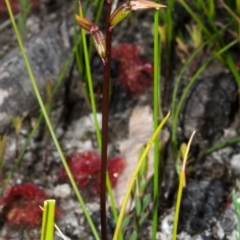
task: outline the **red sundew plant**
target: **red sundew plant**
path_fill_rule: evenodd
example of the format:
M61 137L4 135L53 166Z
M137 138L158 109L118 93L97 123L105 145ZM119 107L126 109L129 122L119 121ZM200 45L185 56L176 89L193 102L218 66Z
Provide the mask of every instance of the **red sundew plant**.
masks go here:
M44 200L48 199L48 197L42 189L35 185L31 183L27 183L20 185L15 185L9 188L5 191L4 195L0 200L0 206L4 206L2 212L4 217L8 223L14 226L20 226L33 227L38 226L41 222L42 215L42 211L39 206L43 205Z
M148 87L152 84L153 72L153 64L141 58L140 51L139 47L131 44L123 43L125 44L120 44L112 48L112 59L119 61L118 73L120 73L119 78L120 81L127 90L133 94L137 94L141 93Z
M84 189L88 188L92 194L98 194L100 191L100 186L101 182L100 180L101 162L101 158L98 154L94 152L87 151L82 153L75 153L67 157L67 161L70 169L75 180L77 184L80 189ZM118 178L125 166L125 162L121 157L117 157L108 160L107 167L112 188L116 185ZM61 180L67 180L68 178L66 173L64 169L60 169L59 176Z

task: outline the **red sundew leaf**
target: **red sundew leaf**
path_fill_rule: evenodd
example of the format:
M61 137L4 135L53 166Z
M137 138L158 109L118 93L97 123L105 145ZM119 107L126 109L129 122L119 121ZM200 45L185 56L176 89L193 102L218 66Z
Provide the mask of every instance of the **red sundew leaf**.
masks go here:
M43 205L43 201L39 202L38 201L33 203L17 204L14 205L9 208L4 208L3 213L6 219L11 225L18 226L23 226L33 227L38 226L41 222L42 215L42 211L39 206Z
M120 174L121 174L125 167L125 161L120 157L117 157L110 159L107 164L107 167L110 180L111 184L111 185L113 188L116 184Z
M96 153L87 151L82 153L75 153L67 157L68 164L74 178L78 187L82 189L87 188L91 193L96 194L100 192L100 185L101 157ZM109 160L107 167L108 168L111 184L114 187L116 184L119 175L123 170L125 165L124 160L119 157ZM67 174L63 168L59 172L59 178L63 180L68 180Z
M21 198L23 199L30 200L35 198L38 199L46 199L47 197L47 196L43 191L42 189L41 189L37 186L31 183L27 183L20 185L16 185L11 187L6 190L2 199L4 202L10 202L18 200Z
M39 207L43 205L44 200L48 199L48 197L42 189L35 185L31 183L24 183L26 184L12 186L5 191L3 198L0 199L0 204L3 205L3 215L6 220L12 225L17 226L24 226L33 227L38 225L41 223L42 211ZM56 216L59 216L59 211L60 210L56 209Z
M100 156L93 152L85 151L87 152L79 153L75 153L67 157L68 164L72 174L76 181L83 182L84 187L85 186L84 182L88 182L87 179L94 175L99 173L100 171L100 167L101 161ZM68 179L67 175L64 169L61 169L59 172L60 179L64 180Z
M87 152L79 153L74 153L67 157L68 164L72 174L79 188L82 189L86 188L89 185L96 181L95 179L97 178L100 172L101 166L101 160L100 156L96 153L95 152L85 151ZM59 175L60 179L64 180L68 180L68 177L66 173L65 169L62 168L59 172Z
M109 160L108 159L107 168L111 185L112 189L113 188L115 187L120 174L121 174L125 167L125 162L123 158L119 157L116 157ZM90 191L95 195L100 193L101 180L99 175L99 177L96 180L92 182L92 187L91 185Z
M123 86L131 93L138 94L144 91L147 87L151 86L152 82L153 74L153 65L152 63L142 59L140 55L140 51L139 47L129 44L120 44L112 49L112 58L119 61L119 68L118 70L120 74L119 79Z

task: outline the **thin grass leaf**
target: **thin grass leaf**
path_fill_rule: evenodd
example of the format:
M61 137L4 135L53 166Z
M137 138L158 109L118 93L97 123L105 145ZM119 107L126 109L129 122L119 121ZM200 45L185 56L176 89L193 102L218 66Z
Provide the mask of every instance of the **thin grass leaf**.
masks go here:
M17 19L18 28L21 34L21 37L24 39L26 37L28 29L27 30L26 22L29 15L32 7L32 3L28 0L21 0L19 5L20 11L20 12Z
M90 61L88 51L87 43L86 38L86 34L84 29L81 29L81 37L83 46L85 65L86 70L88 87L89 91L90 99L93 115L94 124L95 128L96 135L97 139L98 147L100 150L102 145L101 139L101 136L100 129L97 117L96 103L95 102L92 80L92 78L90 66ZM79 9L79 13L80 17L83 17L83 11L81 7Z
M141 213L142 208L141 205L141 201L139 196L136 196L135 199L135 208L136 216L139 217Z
M229 6L225 3L224 2L223 0L219 0L219 1L221 4L225 9L235 20L239 25L240 23L240 17L238 16L237 15L237 14L233 12ZM236 0L237 3L238 1L237 6L236 12L240 13L240 5L239 1Z
M143 224L149 215L148 211L147 213L142 214L140 218L138 223L140 227L142 224Z
M211 38L211 34L204 24L205 23L201 20L203 19L199 17L191 8L187 3L187 2L183 0L179 0L179 1L186 10L192 17L202 29L204 32L208 37L209 38Z
M177 238L177 231L179 215L181 202L182 197L182 193L185 181L185 169L191 144L195 133L195 131L194 131L191 136L188 143L184 158L181 171L180 178L179 186L178 191L177 200L175 210L174 222L173 227L173 233L172 240L176 240Z
M123 229L127 228L130 223L131 219L131 217L130 216L126 216L123 221L122 225L122 229Z
M151 195L149 194L147 194L143 196L142 203L142 212L144 212L149 205L149 204L151 200Z
M240 142L240 137L237 137L233 138L227 141L217 144L212 147L208 148L205 152L206 155L211 154L213 152L226 147L230 145L235 144L239 142Z
M137 240L138 236L137 232L134 230L130 238L130 240Z
M44 200L44 205L42 222L41 235L41 240L53 240L54 234L54 226L55 208L55 200L46 200L45 202Z
M240 1L238 0L236 0L236 10L237 14L239 14L240 16Z
M154 62L154 81L153 92L154 90L153 99L153 112L154 128L154 132L157 128L159 123L159 111L161 104L160 105L161 98L160 94L161 68L161 44L160 44L158 28L159 24L159 11L155 11L154 14L154 54L153 58ZM154 199L156 199L159 193L159 144L158 139L155 139L154 144L154 177L153 191ZM152 226L153 236L155 236L157 231L158 208L158 201L154 201L153 212L153 224ZM141 190L143 190L143 188L141 185ZM162 112L161 110L161 114L162 116ZM146 166L148 165L147 163Z
M152 177L147 178L149 179L143 179L145 180L141 182L140 187L140 191L143 193L148 185L150 181L152 178Z
M148 157L147 155L146 159L141 167L138 175L140 176L138 177L142 177L141 178L145 176L148 170ZM139 151L138 157L139 155L138 159L140 159L142 155L145 148L146 147L141 147Z

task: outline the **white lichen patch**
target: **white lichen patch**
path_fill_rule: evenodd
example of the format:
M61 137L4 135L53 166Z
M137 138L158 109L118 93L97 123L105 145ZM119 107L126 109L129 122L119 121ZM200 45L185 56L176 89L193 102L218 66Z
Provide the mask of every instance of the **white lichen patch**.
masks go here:
M1 106L4 102L5 98L9 96L9 92L5 90L1 89L0 90L0 104ZM0 116L1 118L1 114Z

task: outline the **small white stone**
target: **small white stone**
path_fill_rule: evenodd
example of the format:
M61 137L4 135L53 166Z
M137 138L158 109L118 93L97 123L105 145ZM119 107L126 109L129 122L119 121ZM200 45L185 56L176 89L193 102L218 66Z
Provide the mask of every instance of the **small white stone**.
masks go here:
M159 240L168 240L169 238L170 237L160 232L157 232L156 235L156 239Z
M53 151L52 154L53 157L55 161L60 162L60 157L58 152L57 151Z
M56 133L57 137L58 137L62 136L63 132L64 132L62 128L61 129L60 127L56 129Z
M82 147L83 149L88 150L92 150L93 149L92 142L93 141L88 140L84 142L83 141Z
M174 217L174 213L173 211L167 215L162 219L161 228L161 232L166 235L171 236L172 232Z
M4 90L5 89L0 89L0 105L2 105L5 99L5 98L9 96L9 92Z
M230 160L230 164L232 169L236 174L240 174L240 154L236 154L235 156L234 154Z
M20 178L16 180L16 184L22 184L22 178L21 180Z
M224 231L219 222L217 222L216 227L216 232L219 238L219 239L223 239L225 234Z
M32 158L32 153L31 152L27 152L26 154L25 152L24 158L28 160L31 160Z
M70 188L69 184L60 184L62 185L57 185L54 189L54 196L57 197L61 198L65 198L69 196L71 192L71 188Z
M28 135L29 133L28 129L24 128L21 128L20 133L24 135Z
M219 162L220 163L224 163L224 160L228 160L230 155L231 155L232 151L232 148L230 147L226 147L224 148L219 150L212 153L213 158Z

